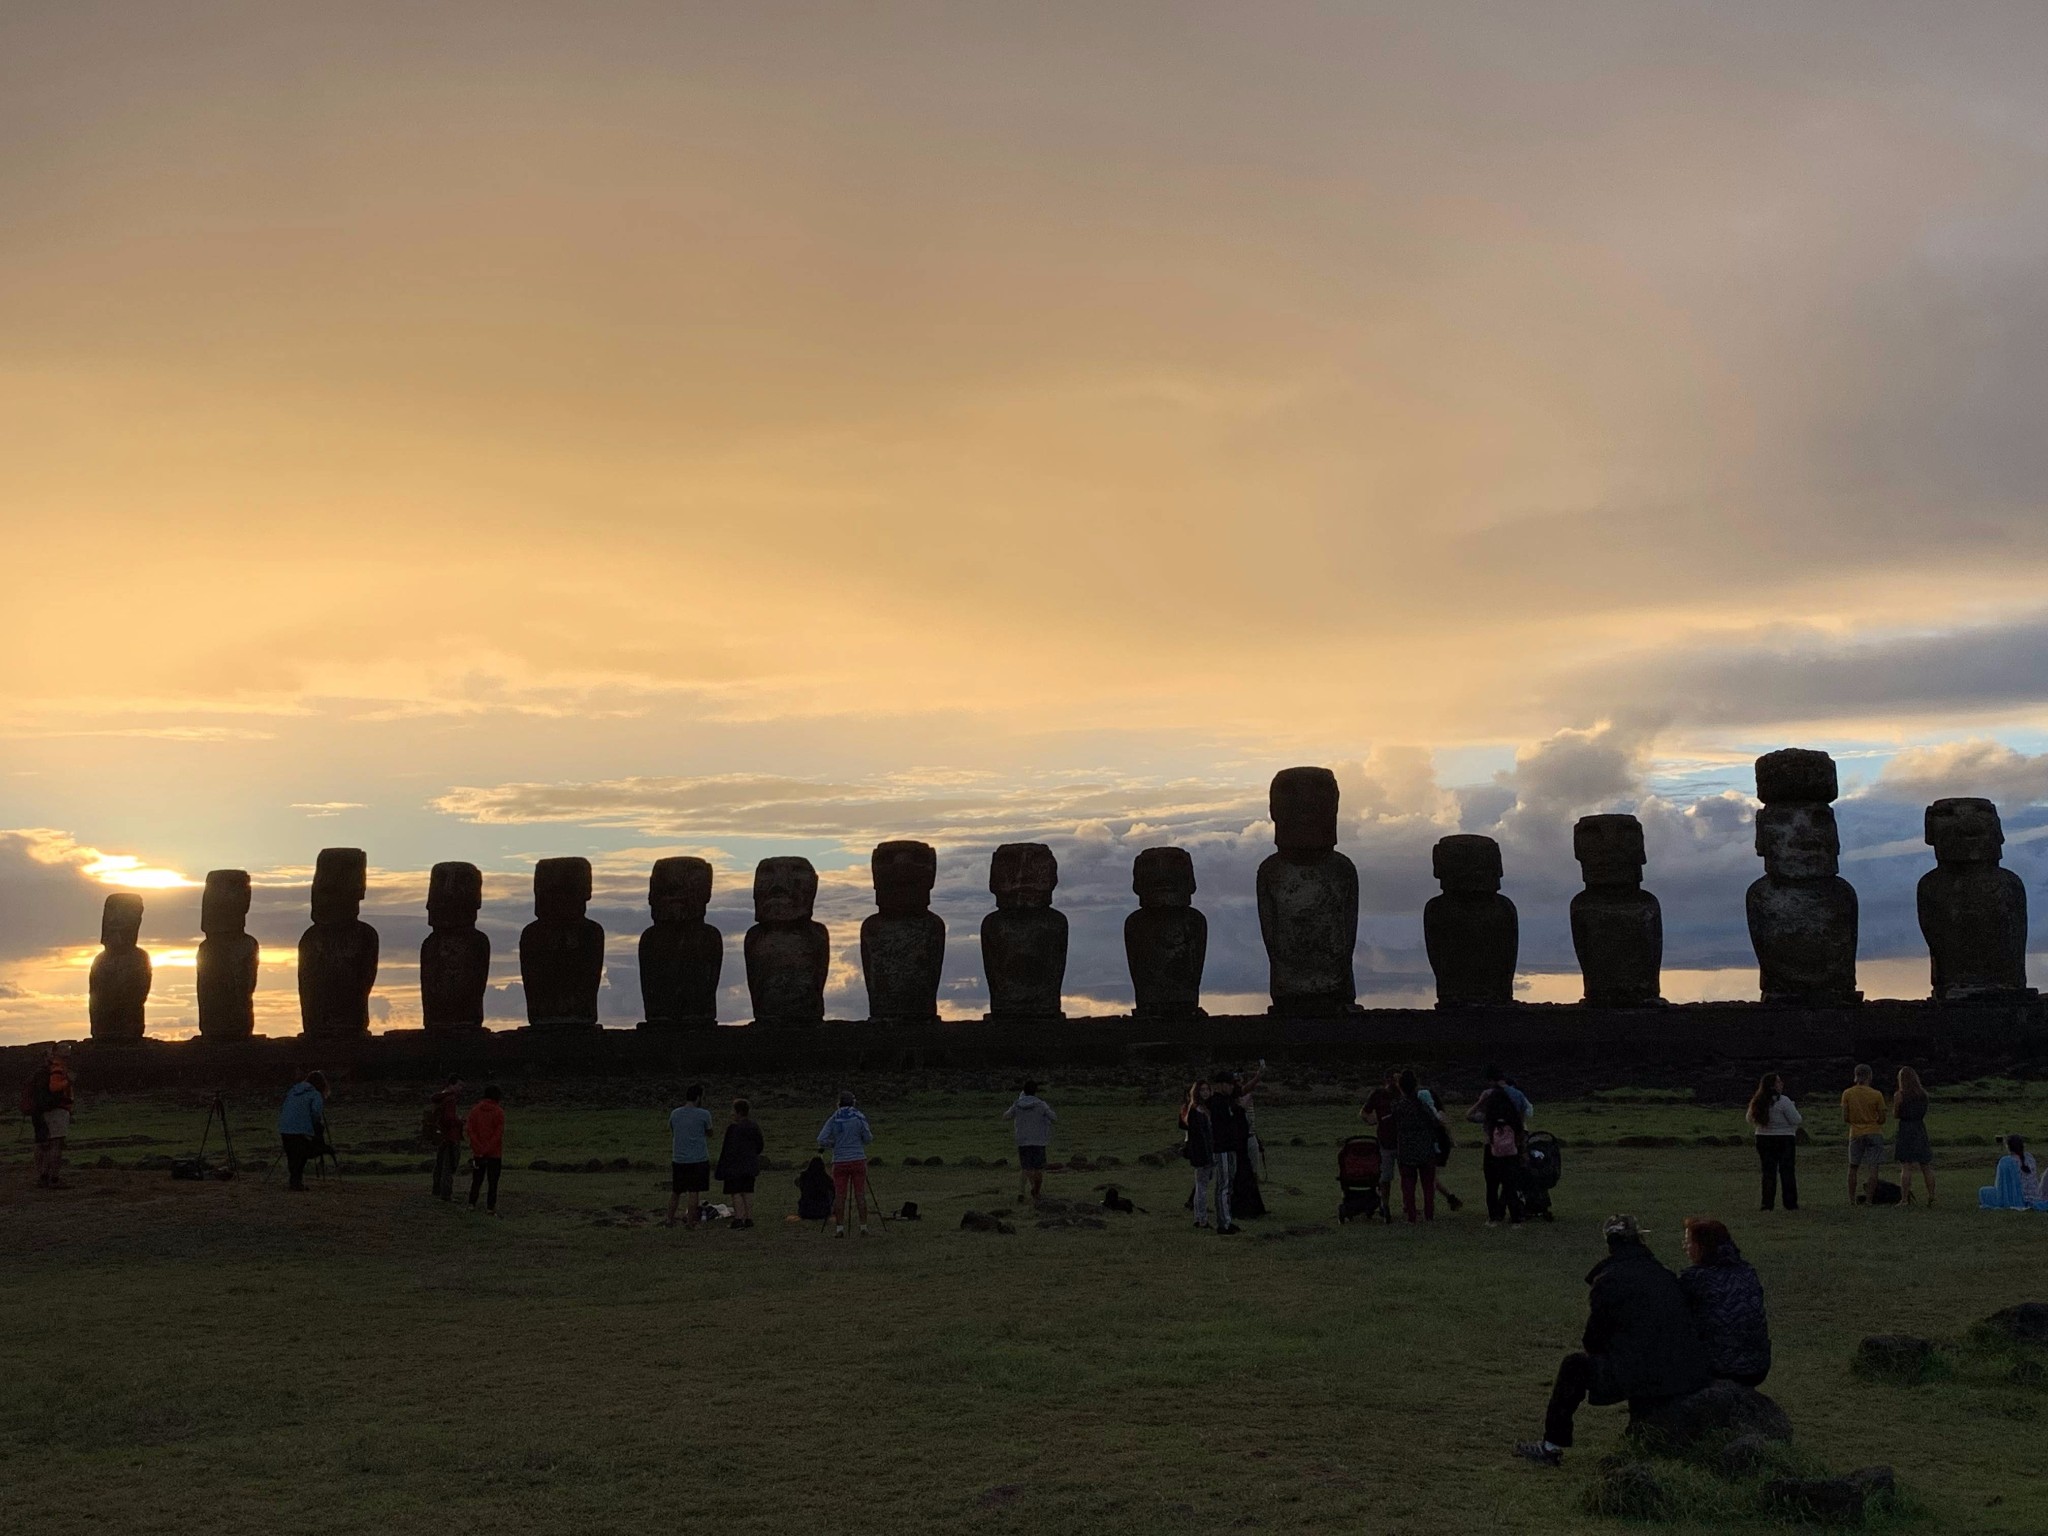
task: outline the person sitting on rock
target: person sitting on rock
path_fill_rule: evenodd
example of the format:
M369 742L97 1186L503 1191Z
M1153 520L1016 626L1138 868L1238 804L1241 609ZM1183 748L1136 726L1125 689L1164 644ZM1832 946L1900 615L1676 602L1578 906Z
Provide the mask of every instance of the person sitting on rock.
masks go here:
M1771 1367L1771 1347L1763 1290L1755 1270L1741 1255L1724 1223L1696 1216L1685 1221L1684 1248L1692 1264L1677 1277L1705 1347L1712 1376L1756 1389L1765 1381Z
M1515 1454L1543 1465L1561 1466L1563 1451L1573 1443L1573 1417L1581 1401L1603 1406L1628 1401L1632 1416L1704 1388L1710 1379L1708 1360L1676 1276L1651 1254L1636 1216L1623 1214L1610 1217L1602 1226L1609 1253L1586 1277L1591 1290L1582 1350L1568 1355L1561 1362L1547 1408L1543 1439L1515 1445Z

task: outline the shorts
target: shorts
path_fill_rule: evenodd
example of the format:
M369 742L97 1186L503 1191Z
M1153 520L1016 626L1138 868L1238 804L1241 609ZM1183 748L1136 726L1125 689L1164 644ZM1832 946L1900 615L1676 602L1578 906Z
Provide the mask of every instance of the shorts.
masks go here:
M833 1163L831 1172L836 1199L843 1199L850 1190L865 1192L867 1188L867 1163L865 1159Z
M1848 1158L1850 1167L1881 1167L1885 1160L1885 1137L1881 1134L1867 1134L1854 1137L1849 1141Z
M1020 1145L1017 1149L1020 1170L1027 1171L1043 1170L1047 1164L1047 1147L1041 1146Z
M722 1180L722 1192L728 1195L751 1194L755 1192L756 1176L746 1176L727 1177Z
M687 1163L672 1163L672 1192L677 1194L690 1193L702 1193L709 1190L711 1164L707 1161Z
M58 1108L45 1111L43 1116L48 1139L61 1139L67 1137L71 1115L71 1110Z

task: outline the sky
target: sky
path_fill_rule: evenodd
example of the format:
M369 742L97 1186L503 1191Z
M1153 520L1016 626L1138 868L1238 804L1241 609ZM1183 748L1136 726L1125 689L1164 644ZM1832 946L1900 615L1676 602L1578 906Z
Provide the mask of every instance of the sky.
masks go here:
M632 1023L648 863L676 851L714 860L729 1020L748 1016L738 949L756 859L798 852L819 864L836 1015L864 1013L856 940L875 840L919 836L940 847L949 1015L977 1016L988 851L1008 839L1052 843L1073 928L1069 1011L1127 1007L1120 929L1138 848L1189 845L1212 926L1211 1011L1264 1006L1253 894L1270 774L1295 762L1336 767L1365 898L1357 967L1367 1002L1427 1000L1420 922L1434 838L1459 829L1497 836L1523 923L1522 996L1572 999L1570 822L1603 809L1643 816L1673 999L1756 995L1740 897L1753 877L1751 757L1787 743L1836 751L1866 993L1924 995L1927 964L1911 911L1928 798L1991 794L2037 908L2048 867L2048 96L2048 10L2031 3L1170 4L103 4L0 8L0 1041L78 1037L103 896L141 888L158 976L151 1033L190 1033L196 884L210 867L254 872L265 1032L297 1029L292 956L319 847L365 847L384 950L377 1027L414 1026L427 867L466 858L485 869L497 1020L522 1016L514 949L538 856L589 855L610 950L603 1013Z

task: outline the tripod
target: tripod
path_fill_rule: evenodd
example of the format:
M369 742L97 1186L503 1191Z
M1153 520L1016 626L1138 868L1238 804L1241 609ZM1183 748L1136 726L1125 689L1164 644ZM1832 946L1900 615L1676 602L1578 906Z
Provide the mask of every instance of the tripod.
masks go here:
M216 1090L208 1107L202 1126L202 1136L196 1159L201 1170L223 1180L232 1179L238 1170L232 1143L232 1138L223 1090ZM221 1127L225 1151L225 1164L217 1171L207 1169L206 1148L212 1125L217 1117Z

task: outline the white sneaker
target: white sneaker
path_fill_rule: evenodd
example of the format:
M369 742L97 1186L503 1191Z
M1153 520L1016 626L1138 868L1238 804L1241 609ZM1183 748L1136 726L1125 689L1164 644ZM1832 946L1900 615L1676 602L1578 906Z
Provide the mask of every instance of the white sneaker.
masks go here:
M864 1237L871 1235L869 1227L865 1224L862 1224L859 1229L860 1235Z
M846 1235L846 1229L844 1225L840 1225L835 1228L835 1237L843 1239Z

